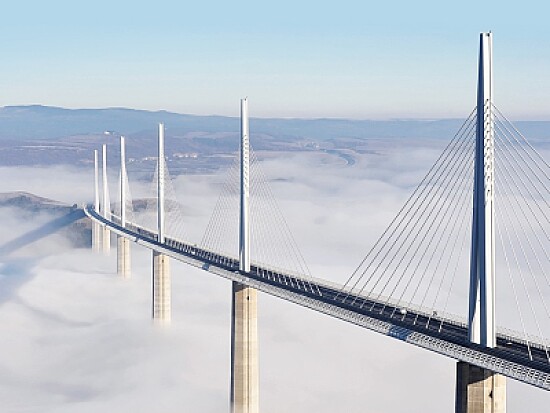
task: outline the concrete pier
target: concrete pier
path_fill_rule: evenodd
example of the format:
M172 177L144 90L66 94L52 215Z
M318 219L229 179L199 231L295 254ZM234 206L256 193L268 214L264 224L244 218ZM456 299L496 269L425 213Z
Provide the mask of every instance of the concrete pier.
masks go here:
M123 278L130 278L131 274L130 255L130 240L126 238L119 236L117 242L117 274Z
M456 396L455 413L506 413L506 378L501 375L485 369L462 362L458 362L457 367Z
M232 413L259 413L259 377L258 354L257 309L257 291L233 281L232 296L232 327L231 382L231 406Z
M108 228L108 227L103 225L100 229L101 234L102 248L101 247L102 251L105 255L110 255L111 243L111 232Z
M169 257L153 250L153 289L152 294L153 298L152 315L154 320L162 324L169 324L171 320L171 285L169 262Z
M102 244L101 236L102 232L102 228L101 227L97 222L93 221L92 224L92 250L95 252L100 252Z

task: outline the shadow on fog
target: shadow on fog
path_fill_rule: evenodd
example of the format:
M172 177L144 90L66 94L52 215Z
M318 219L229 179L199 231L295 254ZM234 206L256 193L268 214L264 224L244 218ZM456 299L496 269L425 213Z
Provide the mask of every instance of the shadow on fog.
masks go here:
M7 257L10 254L32 243L55 233L61 229L84 217L85 215L82 209L76 209L68 214L50 221L36 229L28 232L8 242L2 246L0 246L0 259Z
M0 271L1 276L0 281L0 305L9 300L22 306L32 313L50 321L78 326L84 326L88 324L72 321L56 314L51 313L37 307L17 296L17 292L22 285L33 278L37 274L33 270L40 259L39 257L23 257L12 258L8 256L22 248L53 234L85 216L82 210L78 209L60 217L52 220L43 225L12 240L0 247L0 260L2 260Z

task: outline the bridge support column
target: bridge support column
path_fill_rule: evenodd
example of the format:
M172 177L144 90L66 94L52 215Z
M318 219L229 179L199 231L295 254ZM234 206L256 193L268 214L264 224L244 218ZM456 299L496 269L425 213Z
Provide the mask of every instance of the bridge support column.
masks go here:
M106 255L110 255L111 242L110 237L111 236L110 231L106 226L102 226L100 230L101 234L102 246L102 252Z
M101 249L102 242L101 237L102 229L100 225L97 222L93 221L92 224L92 250L95 252L99 252Z
M506 413L506 378L501 375L485 369L462 362L457 362L456 398L455 413Z
M232 313L231 336L232 340L231 355L231 412L236 413L259 413L259 380L258 357L257 308L257 291L239 283L233 281L232 290ZM249 189L249 136L248 103L246 98L241 100L241 161L240 206L239 255L239 269L241 273L249 273L251 268L250 255Z
M232 327L231 331L232 339L231 372L231 399L232 413L259 413L259 379L258 356L257 311L257 290L233 281L232 298Z
M131 274L130 255L130 240L126 238L119 236L117 242L117 274L123 278L130 278Z
M169 257L156 251L153 251L153 289L152 293L153 299L152 312L153 320L162 324L169 324L171 320L171 286L169 262Z

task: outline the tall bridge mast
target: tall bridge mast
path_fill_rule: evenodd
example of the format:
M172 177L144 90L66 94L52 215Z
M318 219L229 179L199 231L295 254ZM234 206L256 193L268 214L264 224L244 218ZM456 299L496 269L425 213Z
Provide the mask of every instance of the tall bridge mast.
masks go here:
M494 208L494 126L493 103L492 46L492 33L480 33L479 72L478 85L474 183L472 233L470 277L469 314L469 337L471 342L488 347L496 347L495 314L495 231Z

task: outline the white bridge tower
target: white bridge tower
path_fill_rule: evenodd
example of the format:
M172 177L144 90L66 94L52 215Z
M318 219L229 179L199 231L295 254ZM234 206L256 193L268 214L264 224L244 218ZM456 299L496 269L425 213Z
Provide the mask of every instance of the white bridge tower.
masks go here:
M492 33L480 33L477 104L477 122L476 133L472 233L470 267L470 283L468 325L469 339L472 344L491 348L496 346L495 303L495 220L494 215L495 201L494 178L494 121L493 106ZM506 382L505 377L488 370L459 361L457 366L456 401L455 413L506 413Z
M232 413L259 413L259 380L258 357L257 308L257 290L233 281L232 288L231 362L231 393L230 397ZM240 217L239 240L239 269L241 273L249 273L251 264L250 258L249 183L249 133L248 102L246 98L241 100L241 133L240 156Z
M153 251L153 278L152 282L153 298L152 312L153 320L165 324L169 324L171 320L171 284L169 262L169 257L157 251ZM158 131L158 155L157 198L157 217L158 243L165 243L165 162L164 139L164 124L160 123Z
M126 185L127 183L126 179L127 179L125 147L125 139L122 135L120 138L120 186L120 224L124 229L126 226L127 189ZM127 238L122 236L118 236L117 243L117 273L123 278L130 278L131 273L130 258L130 240Z

